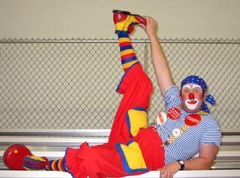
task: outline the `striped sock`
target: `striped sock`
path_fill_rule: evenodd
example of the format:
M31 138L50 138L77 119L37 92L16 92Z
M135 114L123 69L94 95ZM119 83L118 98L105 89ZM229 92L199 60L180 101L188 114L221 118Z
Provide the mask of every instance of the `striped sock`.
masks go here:
M138 60L134 49L133 49L131 41L127 32L122 31L121 33L118 33L118 37L120 49L121 57L121 61L124 71L125 71L138 62Z
M65 160L63 157L62 159L54 160L49 161L49 163L50 164L46 165L46 169L49 170L58 171L67 172L67 168L65 164Z

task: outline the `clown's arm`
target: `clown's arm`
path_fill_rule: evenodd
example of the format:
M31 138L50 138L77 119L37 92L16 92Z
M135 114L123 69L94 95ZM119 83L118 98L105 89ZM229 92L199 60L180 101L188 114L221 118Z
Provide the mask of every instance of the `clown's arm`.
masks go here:
M199 156L193 159L185 161L185 169L188 170L197 170L206 169L210 169L213 164L219 149L215 144L205 144L200 147L200 151Z
M150 40L151 50L151 55L152 61L155 71L157 78L158 84L160 88L162 95L164 95L166 91L169 87L173 85L173 82L170 70L168 66L168 63L163 51L159 43L157 35L157 22L151 17L146 17L147 23L145 30Z
M198 157L194 158L190 160L185 160L184 163L184 170L205 170L210 169L213 164L219 149L215 144L205 144L200 147L200 151ZM166 177L171 178L173 177L175 173L177 173L180 169L181 168L178 162L176 161L174 162L166 165L161 169L160 170L160 178Z

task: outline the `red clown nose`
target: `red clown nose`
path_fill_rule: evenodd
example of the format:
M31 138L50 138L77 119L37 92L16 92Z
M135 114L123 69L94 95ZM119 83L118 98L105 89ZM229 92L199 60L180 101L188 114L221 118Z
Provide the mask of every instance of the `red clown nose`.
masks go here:
M195 97L196 96L192 93L189 94L189 99L194 99Z

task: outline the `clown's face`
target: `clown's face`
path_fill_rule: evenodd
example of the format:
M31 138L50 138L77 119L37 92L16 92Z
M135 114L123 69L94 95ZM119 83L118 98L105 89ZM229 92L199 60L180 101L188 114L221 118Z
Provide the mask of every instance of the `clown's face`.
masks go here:
M198 85L190 83L185 85L184 85L181 90L182 106L183 109L188 112L197 112L201 110L202 103L204 100L204 94L202 88Z

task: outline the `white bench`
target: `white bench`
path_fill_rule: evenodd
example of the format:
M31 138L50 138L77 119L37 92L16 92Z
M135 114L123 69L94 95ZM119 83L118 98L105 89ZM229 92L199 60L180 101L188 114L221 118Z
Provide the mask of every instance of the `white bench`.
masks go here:
M180 171L174 175L174 178L239 178L240 176L240 170L202 170L200 171ZM45 171L12 171L0 170L0 178L72 178L70 174L65 172ZM127 178L132 178L136 177L141 178L158 178L159 176L159 171L151 171L151 172L144 174L136 176L127 176Z
M92 130L42 130L38 131L28 130L0 130L0 158L2 158L4 151L9 145L18 143L19 144L23 144L29 147L33 154L41 156L45 156L51 159L57 159L63 156L65 152L65 147L79 147L80 144L86 141L91 145L95 145L105 143L107 142L110 130L90 129ZM191 178L189 177L205 178L209 177L220 178L240 177L240 135L236 133L223 135L222 144L221 148L218 154L216 160L216 164L211 168L214 170L188 171L179 171L174 177L178 178L182 177ZM9 170L4 166L2 161L0 161L0 178L25 178L23 177L46 178L50 177L52 178L56 177L63 178L71 178L70 174L66 173L50 171L37 171L37 175L35 171L17 171ZM151 172L135 177L159 177L159 171L153 171Z

